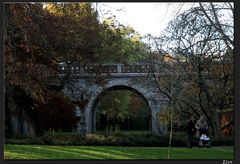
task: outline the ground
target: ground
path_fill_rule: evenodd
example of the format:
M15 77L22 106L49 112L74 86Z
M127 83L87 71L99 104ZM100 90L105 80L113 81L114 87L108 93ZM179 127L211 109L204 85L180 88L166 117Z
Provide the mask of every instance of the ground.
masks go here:
M113 159L128 160L155 159L159 160L163 159L167 159L167 155L168 149L167 147L131 147L109 146L58 146L36 145L20 145L6 144L4 148L4 159L50 159L100 159L98 160ZM190 149L181 147L183 148L170 148L170 159L195 159L199 160L210 159L216 159L229 160L233 159L233 147L223 147L201 148L194 148Z

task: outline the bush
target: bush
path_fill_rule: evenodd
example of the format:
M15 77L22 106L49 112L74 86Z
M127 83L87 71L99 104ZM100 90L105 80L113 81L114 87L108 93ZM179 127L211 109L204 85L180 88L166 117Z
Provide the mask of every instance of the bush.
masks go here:
M14 134L10 134L6 136L6 138L11 139L27 139L27 136L26 135Z
M74 139L70 141L70 143L68 144L72 145L81 146L79 145L84 145L85 136L80 135L76 135Z
M34 137L35 138L30 138L26 141L28 141L28 144L36 144L41 145L45 144L40 138Z
M209 138L212 139L210 141L212 146L230 146L234 145L234 138L232 137L226 137L220 138L213 137Z
M44 144L41 139L40 139L36 137L35 138L31 138L17 139L7 139L5 140L5 144L22 144L26 145L27 144L37 144L41 145Z
M87 134L84 139L84 145L102 145L104 141L105 137L103 135L93 134Z
M54 141L53 136L47 134L41 137L40 138L43 143L47 145L53 145L54 143Z
M158 136L154 134L148 133L134 133L130 132L124 133L117 132L119 133L101 133L89 134L80 136L76 134L72 133L58 134L48 134L48 133L41 137L32 138L12 139L6 139L5 143L20 144L36 144L57 145L88 145L111 146L150 146L167 147L169 143L169 134L164 135L162 136ZM187 147L187 135L182 133L173 133L171 147ZM234 144L234 140L233 137L223 138L218 139L214 137L210 137L210 141L212 146L229 146ZM200 138L194 137L193 141L195 146L197 146Z
M27 139L5 139L5 144L21 144L19 145L24 144L29 144L29 140Z

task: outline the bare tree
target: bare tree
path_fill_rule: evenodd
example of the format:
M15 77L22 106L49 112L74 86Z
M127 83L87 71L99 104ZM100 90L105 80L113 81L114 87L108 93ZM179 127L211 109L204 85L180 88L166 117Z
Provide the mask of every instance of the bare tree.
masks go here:
M210 125L213 131L213 135L220 137L221 133L220 121L221 111L227 108L231 107L231 103L227 102L228 98L233 96L233 18L232 14L233 10L231 3L209 3L204 4L200 3L199 6L190 9L177 16L169 25L162 36L155 38L149 37L151 40L151 44L158 52L160 56L168 56L175 64L174 74L175 82L170 85L173 86L174 94L170 94L169 80L166 80L162 77L157 78L157 76L153 77L158 81L160 91L168 96L170 100L174 102L179 110L189 115L193 114L197 116L204 114L207 118ZM157 71L162 72L164 69L166 73L171 70L162 67ZM153 59L155 65L159 65L158 58Z

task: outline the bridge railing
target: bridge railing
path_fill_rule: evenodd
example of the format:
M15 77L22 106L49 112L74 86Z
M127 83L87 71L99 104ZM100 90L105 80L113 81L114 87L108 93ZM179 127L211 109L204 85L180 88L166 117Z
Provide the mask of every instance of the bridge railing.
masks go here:
M71 64L73 65L60 65L58 71L59 69L59 73L66 74L64 73L81 74L79 73L84 74L107 73L146 73L150 71L150 65L144 64L134 64L130 65L118 64L112 64L94 65L95 64L88 65L82 66L84 65L75 65Z

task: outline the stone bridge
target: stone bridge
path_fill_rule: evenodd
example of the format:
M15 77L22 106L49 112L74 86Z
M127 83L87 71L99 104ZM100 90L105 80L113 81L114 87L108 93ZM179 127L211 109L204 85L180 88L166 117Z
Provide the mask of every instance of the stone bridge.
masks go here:
M85 66L75 65L71 65L61 64L58 70L58 74L61 78L69 74L73 80L72 82L66 84L63 90L64 93L74 101L86 101L86 104L83 110L80 106L76 106L76 112L80 119L77 130L78 133L92 133L96 131L96 106L102 95L106 94L107 91L112 90L129 90L134 92L144 99L150 110L151 114L151 131L156 134L162 134L166 133L166 129L165 125L160 125L159 120L157 113L161 111L168 102L166 98L158 91L156 82L149 80L149 72L151 68L149 65L141 64L129 65L119 64L91 65Z

